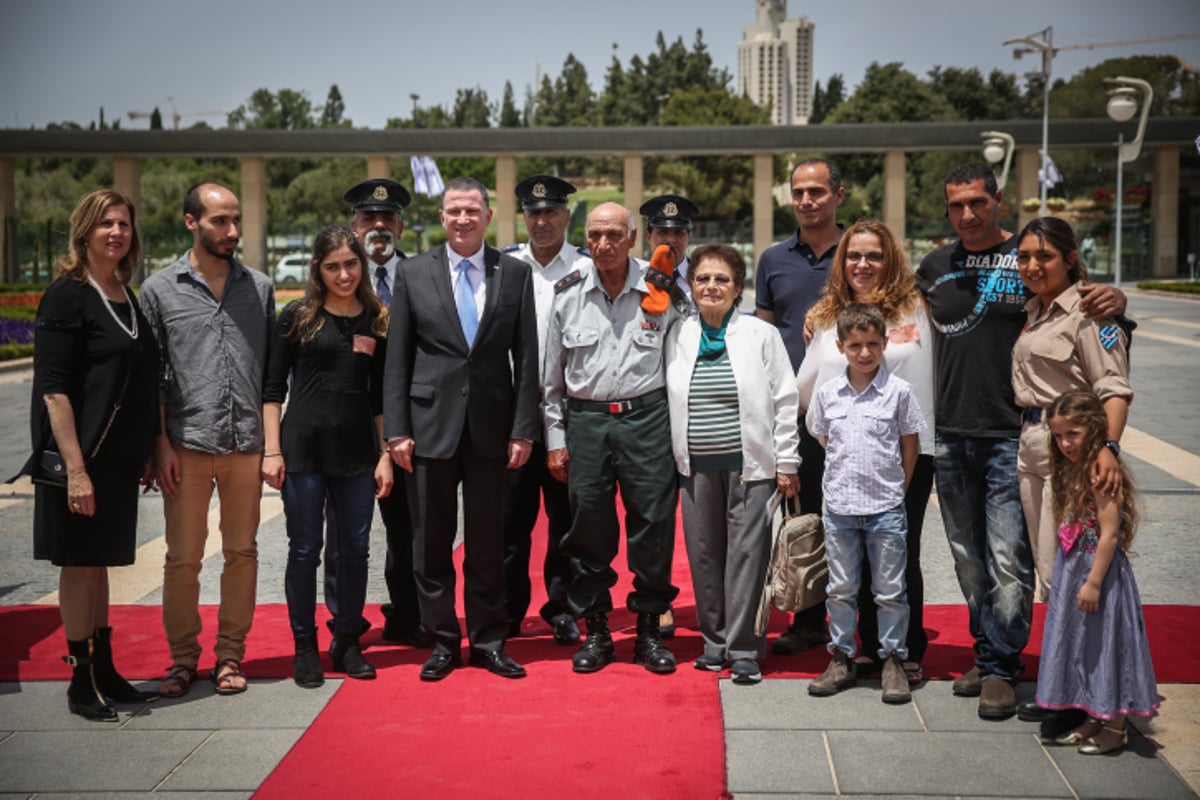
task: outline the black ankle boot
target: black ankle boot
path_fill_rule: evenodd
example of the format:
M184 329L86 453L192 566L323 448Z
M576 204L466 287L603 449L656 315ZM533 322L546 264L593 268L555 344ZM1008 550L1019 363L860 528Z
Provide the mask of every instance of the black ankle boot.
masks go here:
M340 633L335 636L333 644L330 649L330 655L334 671L343 672L350 678L361 679L375 679L377 670L363 657L359 641L359 635Z
M324 684L324 675L318 648L316 634L304 636L294 636L295 652L293 674L295 683L302 688L316 688Z
M92 668L93 664L92 639L74 641L68 640L69 655L62 659L74 669L67 693L69 711L90 720L111 722L118 721L117 713L100 694L96 686Z
M573 671L580 673L590 673L598 671L614 660L615 652L606 614L600 613L586 617L587 635L585 642L573 657Z
M158 698L157 693L138 690L119 674L114 665L111 643L112 627L101 627L95 629L93 640L93 670L96 686L102 696L115 703L136 703L152 701Z
M659 613L639 613L637 621L637 637L635 643L634 663L642 665L650 672L663 674L675 672L676 667L676 658L663 642L660 630Z

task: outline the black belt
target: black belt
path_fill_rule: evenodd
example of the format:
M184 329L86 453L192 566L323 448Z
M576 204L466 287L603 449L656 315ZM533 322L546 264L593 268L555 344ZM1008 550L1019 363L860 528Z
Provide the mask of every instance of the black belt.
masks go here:
M666 388L660 388L637 397L623 400L603 401L594 401L568 397L567 402L568 408L573 411L592 411L619 414L638 409L658 402L666 398Z
M1043 409L1039 407L1032 408L1021 408L1021 416L1022 422L1026 422L1032 424L1037 424L1041 422L1044 416Z

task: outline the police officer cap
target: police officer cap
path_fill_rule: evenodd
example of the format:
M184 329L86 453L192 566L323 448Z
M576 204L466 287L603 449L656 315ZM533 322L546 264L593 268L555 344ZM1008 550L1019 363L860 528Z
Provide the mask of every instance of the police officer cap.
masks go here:
M522 210L530 210L548 208L566 207L568 196L577 191L576 187L566 181L554 176L544 175L536 175L523 180L516 186L515 193L521 204Z
M643 203L638 212L647 219L647 228L683 228L691 230L692 218L699 214L699 210L696 205L682 196L671 194L665 194Z
M345 193L344 200L351 204L353 211L392 211L401 212L411 201L410 193L400 184L390 179L369 179L358 184Z

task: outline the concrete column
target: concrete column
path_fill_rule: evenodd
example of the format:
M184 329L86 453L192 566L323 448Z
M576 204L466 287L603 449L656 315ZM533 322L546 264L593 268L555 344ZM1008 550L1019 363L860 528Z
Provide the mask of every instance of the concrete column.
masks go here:
M140 185L140 160L132 157L115 157L113 161L114 189L130 198L136 208L140 211L142 207Z
M1029 197L1040 197L1040 190L1038 180L1038 173L1040 166L1040 159L1037 146L1020 148L1016 152L1015 185L1011 171L1008 191L1002 192L1002 198L1011 205L1016 216L1016 223L1010 227L1015 234L1040 214L1040 209L1036 208L1030 212L1022 209L1022 201Z
M904 151L890 150L884 154L883 214L884 222L891 230L894 236L901 242L906 241L906 164Z
M753 192L753 246L754 258L752 266L757 264L758 259L765 250L773 244L773 217L774 213L773 182L773 155L768 153L759 153L754 155Z
M14 283L19 281L19 263L16 244L17 213L15 197L15 159L6 157L0 159L0 274L6 282Z
M644 160L641 154L625 154L624 159L624 204L635 216L644 201ZM645 239L645 231L640 231L639 236L644 245ZM640 227L635 217L635 226Z
M495 189L496 223L496 247L502 248L516 243L516 201L515 192L517 169L515 156L503 155L496 158L496 185Z
M267 184L265 172L265 158L260 156L244 156L241 160L241 193L240 200L242 212L242 257L244 264L267 272Z
M1150 201L1151 205L1153 245L1152 249L1151 276L1155 278L1175 278L1179 271L1178 237L1179 222L1180 150L1176 147L1167 146L1153 148L1153 175Z
M367 179L372 179L391 178L391 160L389 156L385 155L372 155L367 157Z

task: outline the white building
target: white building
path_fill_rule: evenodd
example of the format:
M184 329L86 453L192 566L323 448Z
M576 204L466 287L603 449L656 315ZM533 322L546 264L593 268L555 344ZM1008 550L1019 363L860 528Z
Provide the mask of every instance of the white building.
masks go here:
M805 18L786 20L786 0L756 0L757 23L743 27L743 41L738 44L738 90L762 107L772 106L772 124L807 124L812 104L812 48L814 25Z

